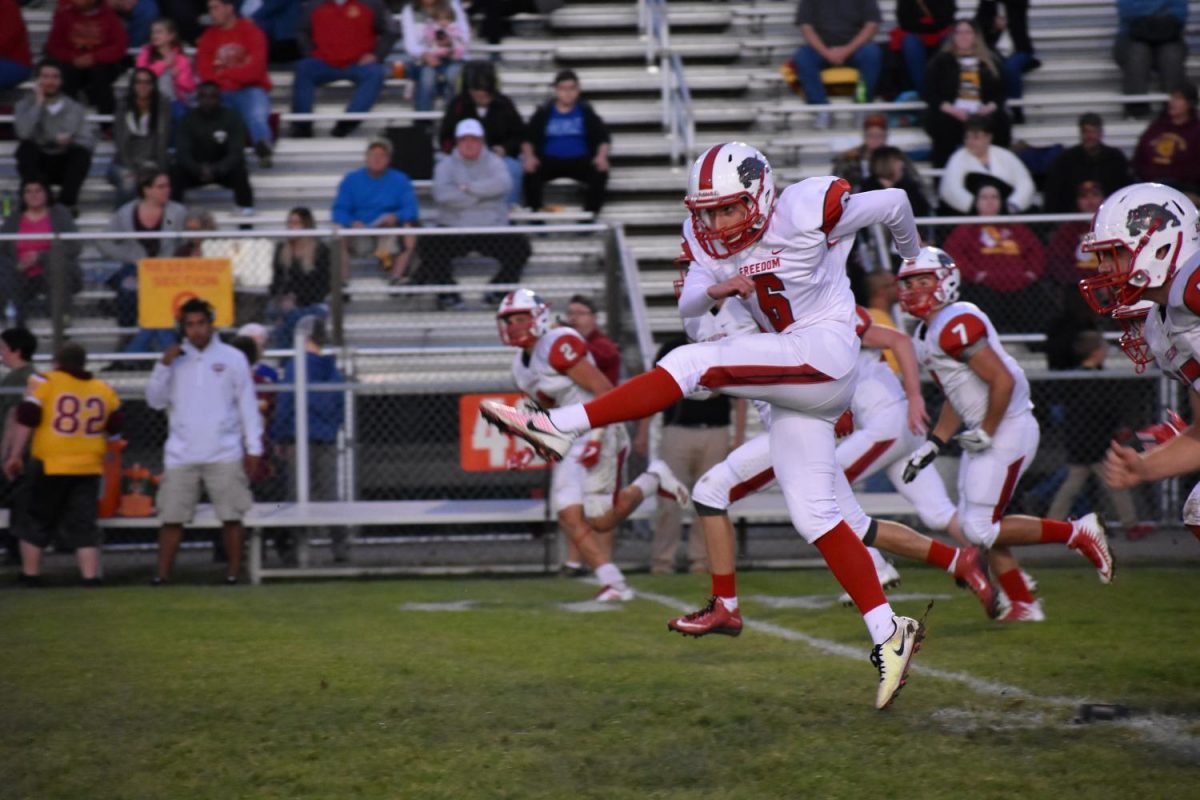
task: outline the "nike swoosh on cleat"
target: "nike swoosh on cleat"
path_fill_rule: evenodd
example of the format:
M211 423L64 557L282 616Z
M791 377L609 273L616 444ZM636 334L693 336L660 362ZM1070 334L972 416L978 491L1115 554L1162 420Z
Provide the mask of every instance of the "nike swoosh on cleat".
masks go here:
M906 650L907 642L903 640L899 649L893 649L893 652L896 656L901 657L903 656Z

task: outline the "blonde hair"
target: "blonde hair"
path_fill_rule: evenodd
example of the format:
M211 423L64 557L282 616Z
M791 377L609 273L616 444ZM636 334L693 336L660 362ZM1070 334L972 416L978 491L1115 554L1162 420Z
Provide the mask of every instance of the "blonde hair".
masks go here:
M976 58L980 64L986 66L994 76L999 76L999 67L979 28L972 19L960 19L953 24L951 34L947 36L941 48L941 52L946 52L957 57L954 39L954 34L959 26L965 24L971 27L974 34L974 44L970 55Z

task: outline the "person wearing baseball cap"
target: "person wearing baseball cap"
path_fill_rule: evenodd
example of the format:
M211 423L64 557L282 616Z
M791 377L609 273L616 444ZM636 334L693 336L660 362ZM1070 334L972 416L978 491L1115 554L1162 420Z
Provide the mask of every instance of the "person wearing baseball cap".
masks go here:
M479 120L467 117L455 125L455 146L452 153L438 163L433 176L433 192L438 226L464 228L502 228L508 225L508 197L512 184L512 178L501 157L484 146L485 132ZM412 278L413 284L451 284L455 282L451 269L452 259L472 251L495 258L501 267L492 279L492 283L511 284L519 281L523 267L531 252L529 241L525 236L499 233L474 233L453 237L439 236L421 237L418 247L420 265ZM464 300L456 291L438 294L438 307L442 309L462 308ZM505 291L488 292L486 303L493 306Z

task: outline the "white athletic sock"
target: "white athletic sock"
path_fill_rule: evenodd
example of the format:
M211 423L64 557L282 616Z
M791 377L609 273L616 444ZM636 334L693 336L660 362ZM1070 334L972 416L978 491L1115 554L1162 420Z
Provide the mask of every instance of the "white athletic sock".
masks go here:
M579 433L592 429L589 420L582 404L574 404L562 407L550 409L548 413L550 420L558 430L564 433Z
M718 599L728 611L734 611L738 609L738 601L736 596L734 597L719 597Z
M656 474L646 471L641 474L630 483L641 491L644 498L650 498L656 496L660 483L660 479Z
M894 614L889 604L884 603L862 615L874 644L878 645L884 643L895 633L896 627L893 620Z
M607 586L624 587L625 583L625 579L623 573L612 561L599 566L595 570L596 577L602 585Z

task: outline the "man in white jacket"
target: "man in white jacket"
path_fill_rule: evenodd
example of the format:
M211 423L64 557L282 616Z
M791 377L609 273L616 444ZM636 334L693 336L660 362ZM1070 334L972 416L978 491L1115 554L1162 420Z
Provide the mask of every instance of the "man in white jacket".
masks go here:
M169 413L169 432L164 455L165 471L158 495L158 509L162 524L159 536L159 559L154 585L166 584L182 539L184 525L191 521L203 485L222 524L228 560L227 583L236 584L240 568L243 529L241 519L253 507L247 473L252 472L262 454L262 427L249 366L243 353L214 337L214 313L210 304L196 297L181 306L179 324L184 341L167 349L155 367L145 392L148 406Z

